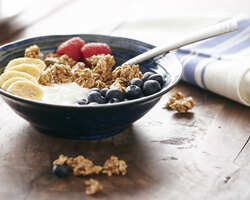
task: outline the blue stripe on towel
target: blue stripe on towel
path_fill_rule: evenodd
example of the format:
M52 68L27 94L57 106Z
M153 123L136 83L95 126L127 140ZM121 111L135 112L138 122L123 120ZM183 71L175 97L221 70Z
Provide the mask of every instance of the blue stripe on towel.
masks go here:
M241 42L234 46L233 46L230 48L222 52L221 54L231 54L239 52L244 49L250 47L250 38L247 39Z
M184 76L186 80L187 81L192 84L197 85L195 78L195 72L196 68L200 61L204 59L202 56L194 56L196 57L187 62L184 66Z
M218 59L214 59L212 60L205 65L203 67L201 73L201 82L203 86L203 88L207 89L207 87L205 81L205 72L207 68L208 65L221 59L216 60Z

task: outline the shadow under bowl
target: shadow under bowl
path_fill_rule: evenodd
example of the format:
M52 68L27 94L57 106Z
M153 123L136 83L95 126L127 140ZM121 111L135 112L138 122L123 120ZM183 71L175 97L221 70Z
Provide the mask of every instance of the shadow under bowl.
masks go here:
M182 67L174 53L168 53L140 64L142 72L151 71L163 75L166 81L161 91L152 95L138 99L114 104L94 105L78 106L72 105L72 106L48 104L19 97L0 89L0 93L5 102L20 116L30 122L30 124L41 132L53 136L57 136L72 139L95 139L107 137L114 135L122 131L144 115L159 101L161 97L177 84L181 77L182 71ZM87 42L102 42L107 43L110 47L118 65L131 58L155 47L152 45L132 39L100 35L82 34L76 35L57 35L37 37L11 43L0 47L0 72L2 72L7 64L10 60L19 57L23 57L25 48L34 44L38 45L43 53L54 52L57 46L69 38L78 36L82 38Z

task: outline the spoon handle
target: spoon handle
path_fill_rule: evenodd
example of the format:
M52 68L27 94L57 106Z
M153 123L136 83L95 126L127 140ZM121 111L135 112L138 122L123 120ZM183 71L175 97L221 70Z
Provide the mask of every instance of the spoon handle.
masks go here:
M209 27L199 31L197 31L193 33L186 37L184 37L177 41L164 45L159 46L152 49L133 58L125 62L124 64L128 64L131 65L136 64L154 57L169 51L172 50L177 49L186 45L206 39L226 33L231 32L237 30L237 20L233 18Z

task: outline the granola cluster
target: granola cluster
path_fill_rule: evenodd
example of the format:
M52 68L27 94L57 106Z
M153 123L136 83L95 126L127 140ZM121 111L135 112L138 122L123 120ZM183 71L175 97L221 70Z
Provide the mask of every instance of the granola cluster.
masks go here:
M51 66L51 67L46 69L46 70L42 72L41 77L40 75L39 83L43 85L49 85L55 83L65 83L72 82L72 74L71 69L69 65L65 65L56 63L52 65Z
M53 166L58 165L64 165L68 159L68 157L62 154L60 155L59 155L58 159L54 160L53 162Z
M43 55L40 51L40 49L37 45L33 45L25 49L25 52L24 56L27 57L34 58L43 59Z
M77 65L77 61L74 60L67 55L65 53L63 56L62 54L59 58L58 56L58 61L60 64L67 65L71 67L73 67L76 63Z
M131 80L134 78L139 78L141 79L143 75L139 68L139 65L135 65L131 66L127 64L124 64L124 65L117 67L112 73L112 77L115 79L120 78L129 82Z
M194 107L195 103L192 97L185 97L183 93L179 92L176 92L172 94L172 95L169 99L165 107L173 110L177 110L175 111L182 113L186 113L186 112Z
M108 176L112 176L113 174L118 175L122 174L124 176L127 172L127 165L125 161L123 160L119 160L117 156L112 156L107 160L105 162L103 167L98 165L96 165L90 160L81 155L80 155L76 157L68 157L64 155L60 155L53 163L53 165L62 165L66 164L68 166L73 170L73 174L76 176L85 176L89 175L98 174L101 172L108 175Z
M77 176L84 176L95 175L101 173L105 174L109 176L116 175L126 175L127 171L127 165L125 161L121 160L119 160L117 156L112 156L107 160L105 161L104 166L95 165L92 161L88 159L81 155L74 157L68 157L64 155L60 155L57 159L53 161L53 166L58 165L66 165L72 169L74 175ZM94 179L90 179L90 180L85 181L86 189L86 194L91 195L102 190L104 188L103 187L98 181Z
M98 80L105 82L112 79L112 69L115 64L115 61L113 56L109 55L95 55L87 59L87 60L90 64L90 68L92 69L93 73L98 74L97 79L98 77Z
M117 67L114 71L113 68L115 65L115 60L113 56L108 54L108 55L100 54L102 55L95 55L91 57L86 59L88 66L87 66L82 62L78 62L72 59L65 54L60 56L55 53L48 53L43 59L43 55L37 45L29 46L25 51L25 57L29 57L42 59L46 64L47 68L43 71L39 80L39 83L43 85L49 85L57 83L62 83L75 82L82 87L91 88L95 87L100 89L105 88L115 88L124 91L128 85L130 80L134 78L141 78L142 74L139 69L139 65L128 66L127 64Z
M93 88L95 86L95 82L94 75L91 70L92 69L86 68L85 69L79 70L74 71L73 76L74 81L79 85L86 88Z
M103 172L105 174L109 175L107 176L112 176L113 174L118 175L123 174L121 175L125 175L127 172L127 165L124 160L119 160L118 157L114 156L111 156L110 159L108 159L104 164L102 173Z
M47 54L44 60L45 64L47 65L47 69L51 67L52 65L56 64L60 64L70 66L71 68L77 64L78 63L67 55L65 54L60 56L54 53L50 53L48 54Z
M85 191L87 195L92 195L103 190L103 186L99 183L100 182L96 180L91 178L92 179L87 180L84 182L86 187L86 190Z
M94 164L93 162L85 158L84 156L80 155L74 158L71 157L67 159L66 164L73 170L73 174L76 176L85 176L94 174L98 174L102 171L102 167Z

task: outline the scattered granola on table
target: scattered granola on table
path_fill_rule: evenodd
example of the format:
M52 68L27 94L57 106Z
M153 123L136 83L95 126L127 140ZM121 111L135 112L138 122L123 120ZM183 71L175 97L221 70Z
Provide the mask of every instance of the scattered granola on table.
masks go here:
M102 167L94 164L93 162L85 158L84 156L80 155L74 158L70 157L66 162L67 165L72 168L74 176L85 176L94 174L98 174L102 171Z
M58 165L64 165L68 159L68 157L62 154L60 155L59 155L58 159L54 160L53 162L53 166Z
M103 186L99 183L100 182L96 180L91 178L92 179L87 180L84 182L86 187L85 190L86 194L89 195L93 195L103 190Z
M96 165L90 160L81 155L79 155L75 157L69 157L62 154L57 158L57 159L53 161L53 173L59 177L62 177L67 175L69 175L64 172L66 168L64 167L68 167L73 170L73 175L78 176L86 177L87 176L93 175L97 175L101 172L108 175L108 176L117 175L126 175L127 171L127 165L125 161L123 160L119 160L117 156L112 156L107 160L105 162L103 166ZM86 194L88 195L92 195L102 190L103 190L103 186L96 180L91 178L91 179L85 181L86 189Z
M183 93L176 91L178 92L173 93L166 104L166 108L170 109L175 110L180 113L185 113L189 110L193 108L195 104L195 102L192 97L185 97Z
M109 175L107 176L112 176L113 174L117 175L121 175L119 174L125 175L127 172L127 165L125 161L117 159L119 158L115 156L111 156L105 163L103 167L103 171L102 171L103 173Z

